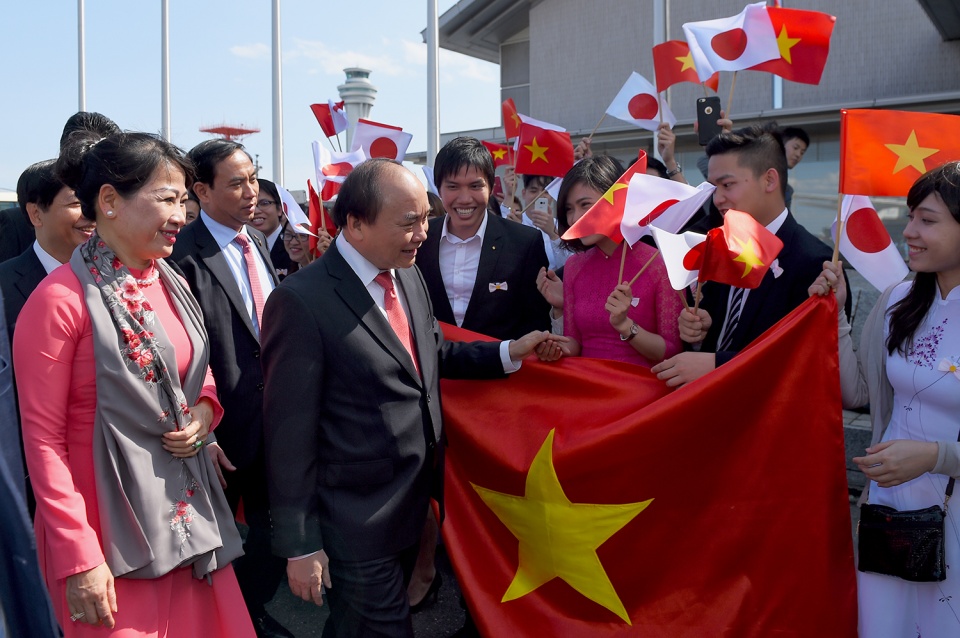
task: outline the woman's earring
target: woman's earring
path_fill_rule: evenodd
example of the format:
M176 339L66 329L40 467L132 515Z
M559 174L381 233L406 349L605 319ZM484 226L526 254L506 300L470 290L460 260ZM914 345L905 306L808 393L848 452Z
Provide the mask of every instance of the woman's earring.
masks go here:
M105 216L109 218L111 218L115 217L115 212L111 210L109 210L105 212Z

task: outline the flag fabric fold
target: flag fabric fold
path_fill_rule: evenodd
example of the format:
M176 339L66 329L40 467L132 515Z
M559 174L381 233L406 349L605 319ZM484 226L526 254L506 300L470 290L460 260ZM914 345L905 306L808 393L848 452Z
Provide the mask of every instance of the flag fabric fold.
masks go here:
M624 240L621 228L627 197L628 186L632 177L636 175L644 174L647 168L647 154L641 150L637 160L632 164L610 189L567 230L562 237L565 240L582 238L597 234L603 235L618 243Z
M505 131L505 136L507 140L515 139L519 134L521 122L518 112L513 99L509 98L501 104L503 124Z
M346 130L348 124L347 117L344 111L344 101L334 103L331 99L327 104L315 104L309 105L322 129L326 137L330 138Z
M337 228L328 211L324 208L320 199L310 180L307 180L308 192L308 208L309 226L312 232L312 235L309 240L309 249L313 254L318 256L317 237L316 233L323 229L332 236L336 236Z
M624 212L621 223L621 235L632 245L651 232L651 227L655 226L672 233L676 233L695 215L712 195L716 187L706 181L697 187L643 173L639 173L632 176L629 181Z
M575 358L548 365L530 359L507 380L479 382L442 380L447 447L445 481L446 518L441 530L458 579L482 636L602 637L635 635L680 638L724 635L746 637L830 635L849 638L857 635L857 603L838 376L835 298L811 298L728 363L686 387L671 392L646 369L617 362ZM474 338L473 334L445 325L447 338Z
M310 229L310 220L293 197L292 194L280 185L275 185L280 196L282 208L289 224L295 227L298 232L311 235L316 236L314 232Z
M574 165L574 150L569 133L562 131L550 130L525 122L521 125L517 146L517 154L515 171L519 174L530 174L562 177Z
M689 46L685 41L677 40L670 40L657 45L652 48L656 84L658 92L662 92L677 83L686 82L701 84ZM719 74L715 73L702 83L716 92L719 86Z
M839 250L846 262L851 266L879 291L884 291L888 287L903 280L908 275L908 268L869 198L858 195L845 195L842 200L841 209L842 228L839 240ZM832 225L832 235L837 242L837 224L835 220Z
M951 161L960 160L960 116L929 113L886 110L854 109L841 111L840 193L873 196L905 196L915 181L924 173Z
M746 5L740 14L731 17L712 20L683 23L682 28L693 58L696 70L701 82L706 82L715 71L742 71L763 62L780 58L781 54L771 20L764 1Z
M666 122L672 128L676 123L676 119L668 104L659 102L656 88L645 78L633 71L606 110L607 114L626 122L647 130L656 131L661 121Z
M327 150L319 141L314 141L312 145L315 167L315 174L318 187L321 191L320 195L323 200L328 201L339 191L339 187L353 169L367 158L362 150L358 150L346 153L341 153Z
M687 258L687 263L698 266L698 281L713 281L741 288L752 289L757 287L783 247L782 241L748 214L740 211L728 210L724 215L723 226L709 231L705 242L699 246L700 259Z
M403 132L401 128L360 118L353 133L351 151L362 150L367 158L388 158L399 162L403 161L408 147L412 139L412 134Z
M830 41L836 20L834 16L821 12L773 7L768 7L767 11L776 34L780 57L750 67L749 70L769 72L791 81L810 84L819 84L828 58Z
M705 242L707 235L691 232L676 234L651 226L651 231L666 267L671 287L676 290L681 291L697 281L699 272L696 265L701 253L695 249Z

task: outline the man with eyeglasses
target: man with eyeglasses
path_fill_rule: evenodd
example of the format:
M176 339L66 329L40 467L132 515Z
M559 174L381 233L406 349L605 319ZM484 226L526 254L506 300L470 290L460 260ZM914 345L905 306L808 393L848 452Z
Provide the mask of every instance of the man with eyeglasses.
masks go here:
M259 188L259 194L255 211L250 225L265 235L271 259L280 280L290 273L292 262L284 247L283 241L280 237L282 229L282 205L278 190L273 182L262 178L258 178Z

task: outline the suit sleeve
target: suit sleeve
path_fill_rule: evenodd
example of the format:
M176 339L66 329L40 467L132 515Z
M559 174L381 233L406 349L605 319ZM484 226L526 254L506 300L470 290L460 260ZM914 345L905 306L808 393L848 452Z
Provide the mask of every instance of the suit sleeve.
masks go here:
M273 549L276 554L283 557L301 556L323 548L317 499L318 445L323 398L324 350L320 331L314 319L314 314L297 292L281 285L270 295L264 309L264 329L261 335L264 378L264 436L269 494L273 524Z
M524 301L526 306L527 325L524 334L537 330L548 331L552 328L549 315L550 305L536 287L536 279L542 267L549 267L549 263L542 238L538 233L526 251L526 259L522 270L523 278Z

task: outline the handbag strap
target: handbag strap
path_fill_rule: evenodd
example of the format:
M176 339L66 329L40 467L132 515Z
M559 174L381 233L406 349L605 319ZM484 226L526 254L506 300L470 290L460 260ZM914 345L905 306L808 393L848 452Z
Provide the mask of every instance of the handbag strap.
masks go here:
M951 477L948 482L945 493L944 510L946 511L948 503L952 495L955 483L955 478ZM958 432L958 442L960 442L960 432Z

